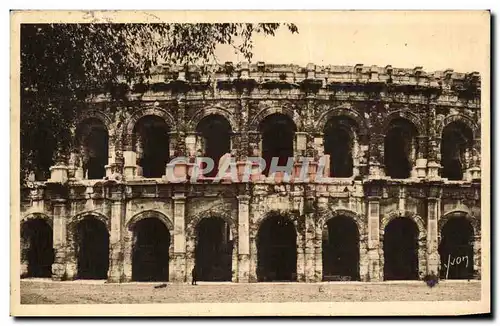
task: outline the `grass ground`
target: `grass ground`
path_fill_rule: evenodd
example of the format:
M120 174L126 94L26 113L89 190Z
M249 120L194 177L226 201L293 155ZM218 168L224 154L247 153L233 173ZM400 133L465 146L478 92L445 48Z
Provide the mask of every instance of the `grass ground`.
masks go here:
M185 284L169 284L163 288L154 288L161 283L136 283L108 284L103 281L89 281L55 282L49 280L30 279L21 281L21 304L94 304L159 303L227 303L248 302L252 303L271 302L349 302L364 301L368 302L383 301L439 301L443 300L472 301L480 300L481 287L479 281L443 281L433 288L429 288L424 282L394 282L372 283L349 282L307 283L219 283L201 282L196 286Z

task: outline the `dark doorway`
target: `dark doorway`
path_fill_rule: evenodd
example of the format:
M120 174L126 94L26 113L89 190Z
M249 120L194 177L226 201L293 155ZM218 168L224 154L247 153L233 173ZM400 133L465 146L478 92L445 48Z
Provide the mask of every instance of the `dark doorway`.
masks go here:
M215 177L218 172L218 166L220 158L227 153L230 153L230 143L231 127L228 121L223 116L213 114L203 118L197 126L197 131L203 139L204 143L204 151L203 156L211 158L214 162L214 169L204 174L207 177Z
M200 221L196 228L197 234L197 239L195 251L195 261L198 271L198 280L203 281L232 281L232 258L233 242L230 238L230 229L228 224L221 218L211 217L213 218L205 218Z
M296 231L293 223L288 217L277 215L266 218L262 223L259 229L257 240L258 255L257 272L257 277L259 282L274 281L297 281L297 256Z
M83 169L88 179L102 179L105 175L105 167L108 163L108 132L102 121L92 118L91 119L87 119L80 124L77 133L77 138L80 146L82 146L83 154L82 152Z
M330 167L329 177L338 177L342 178L351 177L353 174L353 159L352 155L353 141L350 133L350 129L353 124L348 118L335 117L329 120L325 127L324 136L324 144L325 154L330 155Z
M419 276L418 273L418 228L413 220L406 218L395 218L385 227L383 248L384 250L384 280L417 280Z
M52 273L52 265L54 261L53 238L53 234L51 226L45 221L41 219L34 219L23 223L21 230L21 238L24 243L22 253L23 257L28 263L27 277L51 277Z
M323 265L323 280L327 281L348 280L359 280L359 232L356 224L350 217L344 216L338 216L329 220L323 231L322 257Z
M278 166L286 166L289 157L294 157L294 140L296 129L294 122L287 116L283 114L275 113L265 118L261 123L259 128L262 135L262 156L266 163L266 167L263 173L266 177L269 173L269 168L273 157L278 157Z
M109 234L105 224L97 219L91 217L84 219L78 223L76 237L77 235L78 255L77 278L82 279L106 279L109 265Z
M473 267L474 263L473 258L473 240L474 235L473 228L469 221L464 217L459 216L450 218L443 227L441 232L441 241L439 247L439 251L441 262L440 277L444 279L469 279L473 278Z
M133 229L134 235L132 265L132 281L169 281L169 259L170 233L166 226L159 220L155 218L146 218L136 223Z
M384 160L386 175L392 178L402 179L410 177L413 163L412 160L412 150L416 152L416 149L414 145L414 138L416 134L416 131L413 125L405 119L394 119L391 124L385 137L384 146Z
M454 122L447 125L443 130L441 146L442 172L442 177L452 180L462 180L465 168L466 154L467 149L472 146L472 133L471 129L461 122Z
M163 119L157 116L145 116L138 121L134 129L134 140L135 148L138 153L138 165L142 167L142 171L143 177L150 178L159 178L165 175L166 165L169 161L170 154L169 153L169 133L170 129L169 128Z

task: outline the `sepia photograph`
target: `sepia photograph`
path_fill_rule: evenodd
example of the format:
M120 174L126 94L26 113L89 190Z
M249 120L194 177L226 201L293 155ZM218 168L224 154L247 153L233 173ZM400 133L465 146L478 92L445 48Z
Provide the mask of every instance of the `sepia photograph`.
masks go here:
M490 11L11 11L11 316L357 316L490 314L490 245Z

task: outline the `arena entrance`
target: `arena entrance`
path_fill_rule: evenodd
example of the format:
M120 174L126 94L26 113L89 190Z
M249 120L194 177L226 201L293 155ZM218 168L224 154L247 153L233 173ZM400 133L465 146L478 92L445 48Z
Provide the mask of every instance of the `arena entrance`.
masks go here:
M473 278L473 241L474 233L473 228L469 221L463 216L457 216L449 219L443 227L441 233L441 241L439 247L439 251L441 262L440 277L444 279L469 279Z
M286 281L297 281L297 246L296 242L297 234L293 223L289 218L279 215L275 215L267 218L263 221L259 229L257 240L258 257L257 258L257 278L259 282Z
M109 265L109 234L105 224L102 222L92 217L84 219L78 223L76 232L78 249L77 278L82 279L106 279Z
M337 216L328 221L323 230L322 252L323 270L323 281L359 280L359 232L356 224L350 217L344 216Z
M417 280L419 276L418 273L418 239L419 231L415 222L408 218L395 218L385 228L383 245L384 255L384 280Z
M21 229L21 237L23 246L22 255L23 260L27 261L28 265L26 277L51 277L52 273L52 265L54 261L53 238L53 232L51 227L44 219L33 219L23 223Z
M196 230L197 234L197 239L195 251L195 263L197 270L197 280L204 281L232 281L232 261L233 241L231 238L230 227L222 218L216 217L202 219L197 226Z
M169 277L169 259L170 233L166 226L158 218L146 218L137 222L133 228L133 238L132 271L132 281L168 281Z

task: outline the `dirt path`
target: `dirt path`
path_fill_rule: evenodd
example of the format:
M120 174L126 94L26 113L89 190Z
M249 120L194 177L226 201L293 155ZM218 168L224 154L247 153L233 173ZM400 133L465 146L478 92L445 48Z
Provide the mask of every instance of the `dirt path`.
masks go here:
M480 300L480 282L476 281L466 282L442 282L433 288L429 288L422 282L396 283L314 283L310 284L302 283L258 283L246 284L224 283L200 283L197 287L185 284L169 284L164 288L154 289L160 283L141 283L107 284L103 282L93 281L58 282L34 280L22 280L21 285L21 304L60 304L111 303L185 303L189 302L202 303L233 302L308 302L377 301L427 301L446 300L471 301Z

